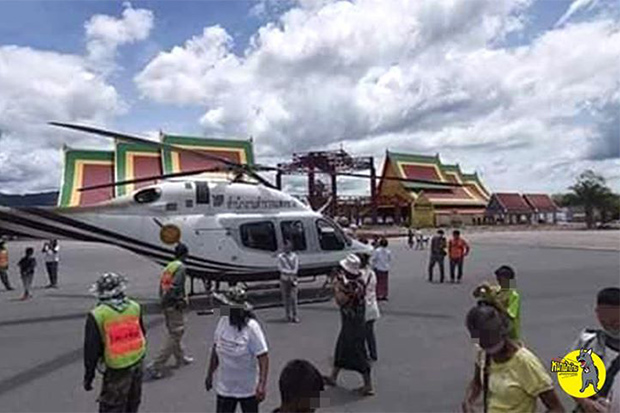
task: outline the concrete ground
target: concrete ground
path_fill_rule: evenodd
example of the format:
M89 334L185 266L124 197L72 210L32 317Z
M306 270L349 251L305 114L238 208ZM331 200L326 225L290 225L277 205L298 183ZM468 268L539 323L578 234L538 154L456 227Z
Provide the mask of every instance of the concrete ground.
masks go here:
M383 318L376 324L380 359L374 368L377 396L363 399L349 390L361 385L360 377L352 373L343 374L341 387L325 391L322 411L389 412L445 412L458 410L465 386L473 371L472 344L463 325L464 314L473 303L471 290L501 264L512 264L518 271L518 286L522 295L522 329L527 345L548 365L553 357L563 356L581 328L596 325L593 308L596 291L605 286L620 285L620 254L606 247L620 244L620 232L596 233L586 240L576 233L562 231L555 237L528 232L514 238L501 234L471 236L473 251L466 264L463 285L431 284L425 282L427 251L408 251L402 238L391 242L394 260L390 281L390 301L382 304ZM66 242L61 244L62 258L59 290L36 289L32 301L18 302L19 292L0 292L0 411L75 412L96 410L96 392L86 393L81 386L83 374L81 344L85 314L95 302L87 290L100 272L117 271L130 276L129 293L144 302L152 302L156 294L159 266L130 253L106 246ZM339 328L339 315L333 302L304 305L301 309L302 324L290 325L282 322L282 310L278 308L259 310L257 315L266 333L270 347L271 369L267 400L261 405L261 411L270 411L278 405L277 378L286 362L294 358L306 358L327 373ZM203 385L207 359L217 315L201 315L189 313L185 344L197 360L193 365L174 371L164 380L144 383L142 411L159 412L183 412L214 411L215 394L205 392ZM160 315L153 313L147 316L150 356L162 345L163 333ZM12 283L21 288L14 264L26 244L41 248L41 242L15 242L10 245ZM37 288L45 285L44 265L41 260L35 280ZM597 244L601 237L606 238L599 249L579 249ZM567 408L572 405L562 396Z

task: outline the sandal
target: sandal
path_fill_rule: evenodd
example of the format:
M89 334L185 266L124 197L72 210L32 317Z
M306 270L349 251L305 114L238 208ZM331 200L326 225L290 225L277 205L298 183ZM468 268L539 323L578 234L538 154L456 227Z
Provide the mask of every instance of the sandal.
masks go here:
M375 392L373 388L366 387L362 387L355 390L358 392L363 396L365 397L374 396L375 394Z

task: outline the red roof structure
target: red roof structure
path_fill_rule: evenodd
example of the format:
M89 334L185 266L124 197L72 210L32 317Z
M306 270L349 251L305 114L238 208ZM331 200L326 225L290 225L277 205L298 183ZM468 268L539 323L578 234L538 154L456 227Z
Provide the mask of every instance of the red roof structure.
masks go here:
M513 213L530 214L534 212L532 208L519 193L496 193L492 195L492 196L491 204L494 200L500 206L504 213L515 214Z
M545 194L525 194L522 196L535 212L540 213L553 213L558 211L558 207L554 202L549 195Z

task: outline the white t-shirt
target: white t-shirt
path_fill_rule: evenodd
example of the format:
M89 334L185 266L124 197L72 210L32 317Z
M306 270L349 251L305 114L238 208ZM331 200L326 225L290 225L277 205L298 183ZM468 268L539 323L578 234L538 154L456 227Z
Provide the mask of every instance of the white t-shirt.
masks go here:
M258 362L257 357L268 352L267 344L259 323L253 319L249 320L247 326L240 331L229 323L229 316L222 316L219 321L214 334L214 341L219 362L216 372L215 385L216 394L226 397L244 398L254 396L259 378Z
M45 256L45 262L58 262L59 260L59 247L58 243L55 247L51 248L50 244L45 244L43 250L43 252Z
M278 269L281 274L281 276L285 277L296 276L298 272L299 268L299 260L297 254L293 252L287 253L283 253L278 254L277 261Z
M371 260L373 266L376 270L385 272L389 271L390 267L391 257L391 253L388 249L383 247L378 247L373 253Z

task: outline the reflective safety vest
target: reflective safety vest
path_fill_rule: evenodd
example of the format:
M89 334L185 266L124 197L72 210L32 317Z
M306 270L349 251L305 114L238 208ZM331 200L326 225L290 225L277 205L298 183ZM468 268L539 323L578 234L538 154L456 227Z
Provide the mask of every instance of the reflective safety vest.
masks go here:
M167 265L164 270L161 276L160 281L160 289L162 294L166 294L172 287L174 276L177 271L182 264L182 262L178 260L174 260Z
M5 249L0 249L0 269L7 269L9 264L8 255L8 251Z
M104 359L106 366L112 369L121 369L129 367L140 361L144 356L146 352L146 340L140 324L140 305L134 301L129 300L129 304L121 313L107 305L101 304L94 308L91 312L95 319L104 342Z

